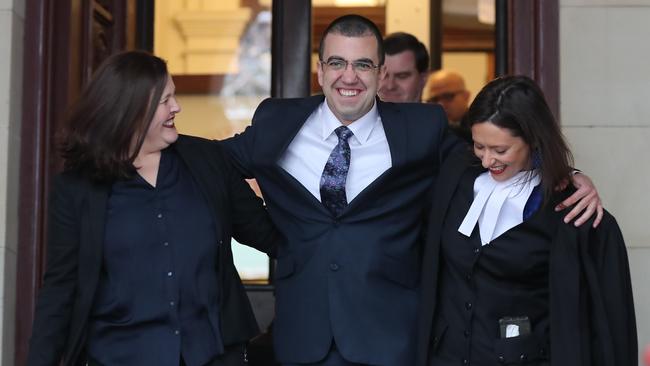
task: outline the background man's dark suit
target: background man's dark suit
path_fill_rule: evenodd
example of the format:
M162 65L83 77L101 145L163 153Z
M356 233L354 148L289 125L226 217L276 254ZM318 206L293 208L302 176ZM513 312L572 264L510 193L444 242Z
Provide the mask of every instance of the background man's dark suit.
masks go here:
M66 173L55 178L50 206L50 221L48 244L48 271L44 279L45 283L39 294L28 362L29 366L58 364L58 359L63 353L66 365L86 364L82 354L89 316L100 276L106 207L110 186L93 184L76 174ZM270 230L272 226L263 209L257 203L254 194L230 164L227 157L214 142L180 135L177 142L171 146L186 165L213 213L219 245L215 264L218 268L220 297L219 306L221 329L224 345L242 344L258 333L258 328L243 287L232 261L230 239L233 235L241 242L254 244L260 250L273 253L272 244L276 245L281 238Z
M225 141L237 165L246 176L257 178L272 219L288 239L288 246L279 248L276 275L276 312L274 339L276 356L281 363L305 363L318 361L327 354L333 339L341 354L349 361L377 365L409 365L413 363L420 254L420 235L423 211L442 156L447 124L443 109L434 105L377 103L392 157L392 166L351 201L339 217L335 217L305 188L277 163L308 117L324 100L323 95L300 99L268 99L258 107L251 125L245 132Z

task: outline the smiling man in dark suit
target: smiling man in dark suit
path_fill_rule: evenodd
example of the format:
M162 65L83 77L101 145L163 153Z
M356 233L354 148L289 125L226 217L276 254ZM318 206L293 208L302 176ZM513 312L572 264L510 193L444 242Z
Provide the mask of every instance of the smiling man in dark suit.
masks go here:
M319 49L318 81L325 95L296 99L268 99L259 105L249 129L226 142L238 167L245 176L257 179L274 222L288 239L286 246L279 248L276 274L276 315L273 335L276 357L283 365L412 365L414 361L418 276L420 270L421 230L427 194L434 181L441 161L458 143L446 133L447 122L443 109L436 105L383 103L376 98L379 81L385 72L381 33L371 21L356 15L349 15L336 19L326 30Z

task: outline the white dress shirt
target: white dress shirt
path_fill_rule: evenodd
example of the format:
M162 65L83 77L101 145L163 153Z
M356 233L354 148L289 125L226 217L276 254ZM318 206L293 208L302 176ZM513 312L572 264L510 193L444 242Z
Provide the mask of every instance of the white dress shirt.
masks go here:
M324 101L307 119L282 156L279 161L280 166L297 180L315 197L320 201L320 179L330 154L339 141L333 130L343 125L336 117ZM375 103L369 112L357 120L347 126L354 134L348 141L351 152L350 165L346 182L346 196L349 203L362 191L383 173L392 166L391 155L382 122Z

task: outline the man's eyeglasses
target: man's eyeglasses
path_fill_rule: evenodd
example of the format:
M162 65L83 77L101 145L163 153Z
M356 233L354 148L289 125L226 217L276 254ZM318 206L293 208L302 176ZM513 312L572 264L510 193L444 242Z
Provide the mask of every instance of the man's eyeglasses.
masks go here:
M378 69L381 65L376 65L369 61L357 60L359 61L350 61L342 59L336 58L332 58L325 61L319 61L322 65L326 67L332 71L342 71L347 69L348 64L350 64L353 70L357 73L367 73L374 70Z
M438 95L432 97L426 100L427 103L433 103L448 102L454 99L457 94L464 92L464 90L457 90L459 91L448 92L442 93Z

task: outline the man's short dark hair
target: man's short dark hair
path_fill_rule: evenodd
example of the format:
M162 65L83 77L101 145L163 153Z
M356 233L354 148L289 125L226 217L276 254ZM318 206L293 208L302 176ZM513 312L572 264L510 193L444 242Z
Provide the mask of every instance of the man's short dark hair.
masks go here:
M424 44L418 40L415 36L404 32L397 32L389 35L383 40L383 44L386 55L394 55L409 50L414 53L416 62L416 69L421 73L426 72L429 67L429 55Z
M385 58L382 35L377 26L370 20L362 16L353 14L341 16L328 25L324 32L319 45L319 58L323 60L324 42L329 33L338 34L348 37L361 37L371 35L375 37L377 41L379 65L383 65Z

